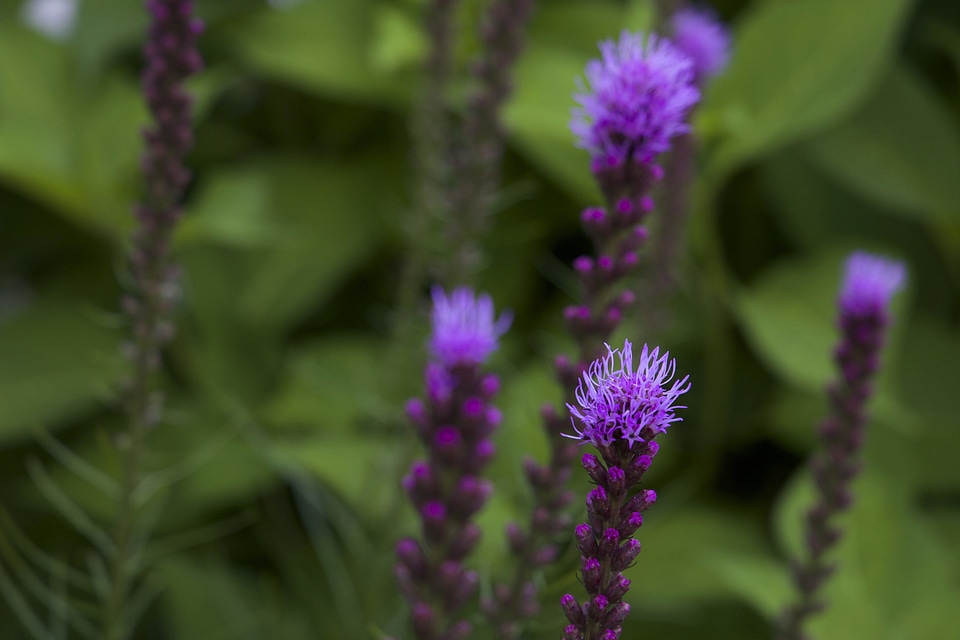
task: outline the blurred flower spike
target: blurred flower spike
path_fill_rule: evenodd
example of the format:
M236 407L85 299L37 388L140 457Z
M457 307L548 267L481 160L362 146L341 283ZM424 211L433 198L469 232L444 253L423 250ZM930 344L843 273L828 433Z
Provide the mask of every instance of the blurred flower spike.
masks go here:
M682 420L673 413L676 408L686 408L675 404L681 395L689 391L688 376L674 381L676 365L667 352L661 355L658 347L651 351L645 344L634 370L632 344L626 340L622 350L608 348L608 355L595 361L584 374L576 391L576 397L579 407L567 405L573 417L581 423L583 429L577 429L575 424L576 438L600 448L612 446L619 439L631 445L644 442L664 432L670 424Z
M672 20L673 36L677 47L691 59L697 82L700 84L723 71L729 62L731 41L729 31L712 10L704 8L686 8L676 13Z
M473 291L466 287L457 288L448 296L439 286L432 289L433 307L431 319L432 331L428 344L431 355L447 367L482 364L498 346L498 340L508 329L512 321L512 314L505 312L496 320L493 303L488 294L475 295Z
M840 290L839 303L841 311L845 316L857 316L886 315L893 296L903 285L906 274L904 263L891 260L864 252L855 252L847 259L843 283Z
M650 164L657 154L668 151L672 137L689 132L686 115L701 97L695 83L694 65L690 58L668 40L652 34L645 36L624 31L618 41L608 40L599 45L602 57L587 64L585 74L590 88L580 86L581 92L574 96L580 106L574 109L570 127L577 139L577 145L589 151L592 157L595 171L623 165L629 161Z

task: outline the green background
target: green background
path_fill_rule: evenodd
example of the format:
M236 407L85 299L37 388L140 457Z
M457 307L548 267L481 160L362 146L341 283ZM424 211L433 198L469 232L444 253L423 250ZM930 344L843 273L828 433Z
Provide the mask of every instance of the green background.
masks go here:
M732 64L709 88L695 118L701 142L694 205L670 327L657 339L694 383L683 418L666 436L647 482L661 497L638 534L645 549L627 576L633 581L625 638L770 638L770 622L790 594L786 566L810 492L802 464L825 408L840 264L848 251L861 247L903 259L910 283L894 304L896 320L875 398L857 497L838 556L843 568L826 590L832 607L811 626L817 639L955 640L960 634L960 5L950 0L729 0L715 3L736 34ZM282 11L256 0L199 0L206 70L190 83L198 96L197 144L188 162L196 171L173 252L184 271L177 337L167 353L167 417L149 438L154 537L141 638L220 639L408 637L405 609L392 583L393 543L417 527L397 483L420 448L400 411L406 398L420 393L426 306L411 312L415 331L396 337L398 272L409 256L415 187L409 122L426 43L416 0L306 0ZM85 574L98 571L84 533L109 524L115 504L101 482L119 469L111 437L123 426L116 395L126 369L119 350L125 324L118 311L146 112L138 93L139 47L147 19L138 1L83 0L74 35L57 43L22 26L17 2L2 2L0 20L0 639L30 638L18 618L53 629L51 638L66 638L61 609L86 597L39 550ZM578 227L579 210L600 198L568 130L574 83L599 40L652 24L649 1L540 0L516 74L516 93L503 114L509 147L494 228L483 240L485 258L476 284L517 318L490 366L502 376L504 421L491 471L497 494L480 517L486 533L475 561L484 585L505 574L503 525L530 505L519 464L524 455L545 456L538 406L561 397L549 370L554 354L571 349L559 318L577 292L569 261L589 248ZM564 625L557 598L568 590L580 597L575 549L564 548L559 563L542 577L545 604L528 637L556 638ZM474 56L480 2L465 2L458 16L460 63ZM642 306L617 335L644 343ZM443 260L442 246L416 241L430 260ZM64 518L64 499L85 513Z

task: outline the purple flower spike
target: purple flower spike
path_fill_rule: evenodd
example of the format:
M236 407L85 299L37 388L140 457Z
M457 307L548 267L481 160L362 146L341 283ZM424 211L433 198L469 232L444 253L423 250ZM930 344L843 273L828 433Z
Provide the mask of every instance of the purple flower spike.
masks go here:
M827 554L840 540L842 532L835 519L853 504L851 485L860 469L859 452L863 445L867 421L866 404L872 394L872 381L879 368L881 352L890 320L890 304L893 296L901 287L907 275L903 264L859 251L848 258L838 303L841 340L835 351L838 379L828 388L831 410L819 428L820 446L808 462L816 490L816 501L806 514L804 523L805 557L793 562L793 578L799 597L793 605L785 609L779 621L779 640L802 640L808 637L804 630L808 618L826 607L819 591L838 566L826 559Z
M892 297L901 288L905 278L906 272L903 264L864 252L854 252L846 262L844 280L840 291L839 302L842 313L851 316L886 315Z
M465 638L471 626L460 618L460 612L474 596L478 585L476 573L467 570L463 562L479 541L480 529L471 519L487 503L493 485L478 476L495 452L490 437L500 424L501 414L492 402L499 389L499 381L480 366L497 346L497 341L511 321L505 314L496 322L490 296L477 296L468 288L457 289L448 298L439 287L433 290L433 333L428 345L433 359L425 368L426 399L409 401L406 409L428 453L428 461L416 463L402 485L420 517L422 548L414 540L398 545L396 574L401 591L410 604L414 636L420 640Z
M597 447L603 460L591 454L583 456L583 466L597 487L589 493L586 501L588 522L575 527L575 538L581 554L581 581L589 596L581 606L571 594L564 595L561 605L571 625L566 628L563 637L581 640L597 640L619 637L630 607L621 601L629 589L631 582L620 573L633 563L640 550L640 543L631 536L643 525L642 513L654 504L657 495L652 490L631 491L640 483L659 447L653 439L665 432L670 424L679 420L674 414L678 397L689 390L688 377L674 381L675 363L666 353L661 356L658 348L651 351L645 346L635 370L631 342L625 341L622 351L607 347L608 354L594 362L583 375L576 393L580 408L568 405L571 414L581 425L576 437Z
M673 380L676 368L675 360L669 360L669 353L660 354L658 347L651 351L644 345L635 371L631 342L625 341L623 350L613 350L607 344L608 356L594 362L584 374L576 391L576 398L580 408L567 404L572 416L581 422L583 428L579 430L574 422L575 436L566 436L590 443L599 448L612 446L620 438L631 445L642 442L657 434L664 433L669 425L682 419L674 415L674 409L686 407L674 406L679 396L689 391L688 376L680 380Z
M475 365L482 364L497 347L499 338L509 328L512 319L509 313L502 313L500 318L495 320L492 299L487 295L476 296L468 287L456 288L449 298L439 286L432 290L434 306L431 318L432 324L432 333L429 343L430 354L448 368L460 364Z
M589 88L581 86L582 92L574 96L580 106L574 110L570 127L578 140L578 146L590 152L596 164L621 165L630 160L645 164L650 164L656 155L669 149L671 138L690 130L685 121L687 113L699 99L699 92L694 83L694 70L692 61L668 40L652 34L645 37L624 31L618 42L609 40L598 45L603 58L587 63L586 72Z
M673 37L677 47L691 59L697 80L700 84L721 72L729 63L731 39L729 31L712 10L704 8L686 8L676 13L672 18Z

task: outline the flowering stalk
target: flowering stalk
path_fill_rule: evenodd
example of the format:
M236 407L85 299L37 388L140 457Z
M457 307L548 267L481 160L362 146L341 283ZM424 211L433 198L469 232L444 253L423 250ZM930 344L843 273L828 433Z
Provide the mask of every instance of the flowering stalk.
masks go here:
M122 303L132 323L132 339L128 347L133 369L126 395L126 410L130 429L117 441L122 455L122 488L114 538L113 556L108 560L111 568L110 587L104 602L103 637L110 640L126 637L131 632L124 608L138 572L131 564L135 546L134 525L136 506L134 497L140 481L140 462L146 430L158 424L163 400L157 390L161 348L172 338L173 326L170 318L177 295L177 271L169 262L169 246L173 229L181 214L180 201L191 176L183 161L193 142L192 121L192 100L183 88L183 81L202 67L202 61L196 45L203 24L194 18L192 0L148 0L146 4L151 20L144 51L146 66L142 78L142 89L154 122L144 133L146 149L142 162L145 184L144 199L135 209L137 224L133 237L130 261L132 288Z
M578 145L591 153L591 168L606 198L607 207L590 207L582 213L582 223L595 248L595 257L581 256L574 261L583 296L579 304L565 309L565 321L577 345L577 361L560 356L555 363L557 377L567 394L566 403L576 401L572 393L582 372L602 353L600 346L607 342L636 296L623 284L639 263L638 252L648 236L644 221L653 204L649 188L663 176L655 157L669 148L671 138L686 132L685 116L699 98L690 61L665 40L652 35L647 38L625 32L618 42L608 41L600 44L602 59L590 62L586 70L591 89L575 96L581 106L575 110L571 126L578 139ZM552 561L557 551L554 540L568 531L570 519L565 510L573 495L564 489L577 454L577 445L561 435L566 423L552 406L543 407L543 415L551 450L549 461L543 466L528 458L524 463L525 475L534 492L534 507L526 532L513 523L507 531L510 547L516 558L513 580L496 587L485 608L504 638L518 638L523 620L534 615L538 607L532 571Z
M665 178L661 189L663 215L658 217L657 232L651 248L653 269L645 286L644 297L649 310L645 319L645 331L658 336L670 321L666 303L676 286L676 274L678 259L689 214L690 203L689 199L694 177L697 140L692 131L676 138L672 149L665 162ZM710 80L724 70L730 58L730 33L711 10L706 9L686 8L675 11L673 6L661 7L666 32L676 45L693 63L695 83L701 92Z
M478 85L468 98L458 150L453 159L459 181L451 190L450 224L448 231L454 251L448 277L451 282L464 282L479 263L478 239L486 229L493 206L495 193L499 186L504 137L499 118L501 109L512 92L511 71L523 47L525 31L534 7L534 0L494 0L485 12L480 28L481 56L473 63L472 74Z
M651 351L644 345L635 370L631 342L625 341L622 351L608 348L608 355L594 362L583 375L576 390L577 406L567 404L574 421L575 436L567 436L598 448L600 458L592 454L583 455L582 463L592 482L597 485L586 497L588 522L577 526L575 532L577 546L581 553L581 578L589 597L581 605L571 593L562 597L561 605L570 623L564 630L564 640L615 640L620 636L622 625L630 609L622 600L631 583L621 573L633 563L640 550L640 543L632 536L643 523L642 513L656 501L656 493L648 489L631 494L639 484L660 448L655 439L681 418L675 416L676 401L689 390L688 377L674 381L675 362L656 348Z
M872 393L872 381L880 365L880 355L891 319L889 308L892 297L902 285L905 275L904 264L857 251L846 262L844 279L839 298L841 340L835 352L835 359L841 376L828 390L831 410L819 429L821 446L811 459L810 466L817 494L815 505L807 512L804 525L807 558L793 562L794 580L800 599L785 611L780 620L779 639L784 640L800 640L808 637L803 631L807 619L827 605L818 595L823 585L836 569L836 564L826 561L826 555L840 540L843 531L836 525L835 519L852 505L851 483L861 468L858 457L865 436L866 404Z
M429 343L432 359L426 369L426 402L417 399L409 401L406 411L428 451L427 460L415 463L402 483L421 520L421 539L405 538L398 543L396 573L400 588L411 607L414 633L421 640L456 640L468 636L472 626L458 616L461 609L475 596L478 576L462 564L479 539L481 531L471 518L483 507L491 492L491 485L479 475L495 452L490 437L501 421L501 414L491 403L500 386L496 376L484 373L482 365L496 348L498 339L509 326L510 317L503 315L495 322L492 301L487 295L476 296L467 288L456 289L448 298L439 287L433 290L432 336Z

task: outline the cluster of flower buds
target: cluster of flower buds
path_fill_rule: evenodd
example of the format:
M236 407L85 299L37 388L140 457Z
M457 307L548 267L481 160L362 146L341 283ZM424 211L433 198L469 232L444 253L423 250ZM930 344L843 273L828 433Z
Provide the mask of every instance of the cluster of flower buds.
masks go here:
M181 214L180 202L191 175L183 161L193 142L192 99L183 86L185 79L200 70L202 63L196 41L204 26L194 17L193 0L147 0L147 8L152 18L144 51L146 66L142 78L142 90L153 119L152 123L144 132L146 148L142 161L145 187L144 199L134 208L137 221L130 258L133 287L121 303L133 322L132 340L126 349L136 369L129 393L129 412L139 424L150 426L159 420L160 400L148 391L149 381L159 368L161 347L173 336L173 323L169 320L178 297L178 270L169 264L168 255L173 229Z
M571 126L580 146L591 153L591 168L605 197L606 207L588 207L582 214L582 226L595 247L595 256L579 256L573 265L581 284L582 301L565 309L564 320L579 349L575 362L564 356L555 359L555 372L562 387L570 395L588 364L602 354L602 345L608 341L637 296L623 286L628 276L638 270L640 250L647 240L646 217L654 205L650 192L664 174L655 157L669 149L671 138L689 131L686 116L699 97L691 60L666 40L624 32L619 40L600 43L602 58L588 63L586 73L591 89L575 96L581 106L575 110ZM488 615L496 622L503 638L517 638L524 612L537 611L531 571L556 553L555 538L568 530L570 519L565 509L573 497L565 489L578 447L560 435L568 423L549 405L542 412L551 448L550 460L542 466L529 459L524 466L534 493L535 506L527 534L520 535L514 525L508 533L518 566L511 584L494 587L495 599L487 603Z
M633 563L640 551L640 543L633 536L643 523L643 514L656 500L656 492L649 490L632 491L641 481L660 448L655 439L680 418L674 415L678 398L689 390L688 378L674 380L675 362L657 349L650 351L645 345L634 370L632 346L627 340L622 350L608 349L608 355L594 362L584 374L576 391L577 406L568 405L571 415L579 425L571 438L594 445L601 455L585 454L582 459L583 467L596 487L589 492L586 501L588 521L575 528L576 543L581 555L581 579L589 597L581 604L571 593L562 597L561 605L569 623L562 634L565 640L617 640L630 609L623 599L631 583L621 573Z
M864 439L866 422L866 403L872 394L872 380L880 365L880 355L891 318L889 308L892 297L902 285L905 275L904 264L859 252L849 256L839 300L839 327L842 337L834 354L840 378L827 389L832 411L820 426L821 447L811 459L810 465L817 493L817 501L806 514L804 539L807 546L807 559L793 563L794 580L800 596L799 601L785 611L780 622L780 640L801 640L807 637L803 631L806 619L823 609L825 604L818 596L820 589L837 567L826 559L827 552L842 538L842 530L836 525L835 518L851 506L853 499L850 486L860 467L859 454Z
M492 402L499 389L498 377L484 372L482 366L511 320L506 316L495 322L492 302L488 296L475 297L469 289L460 288L447 297L441 289L434 289L433 330L429 346L433 360L426 366L426 400L410 400L406 412L427 450L427 459L414 464L402 484L421 521L421 539L405 538L398 543L396 573L401 591L411 605L413 632L419 640L457 640L468 635L472 626L457 615L476 594L478 575L465 567L464 560L480 539L480 529L472 520L491 495L492 485L479 475L495 453L491 437L503 418Z

